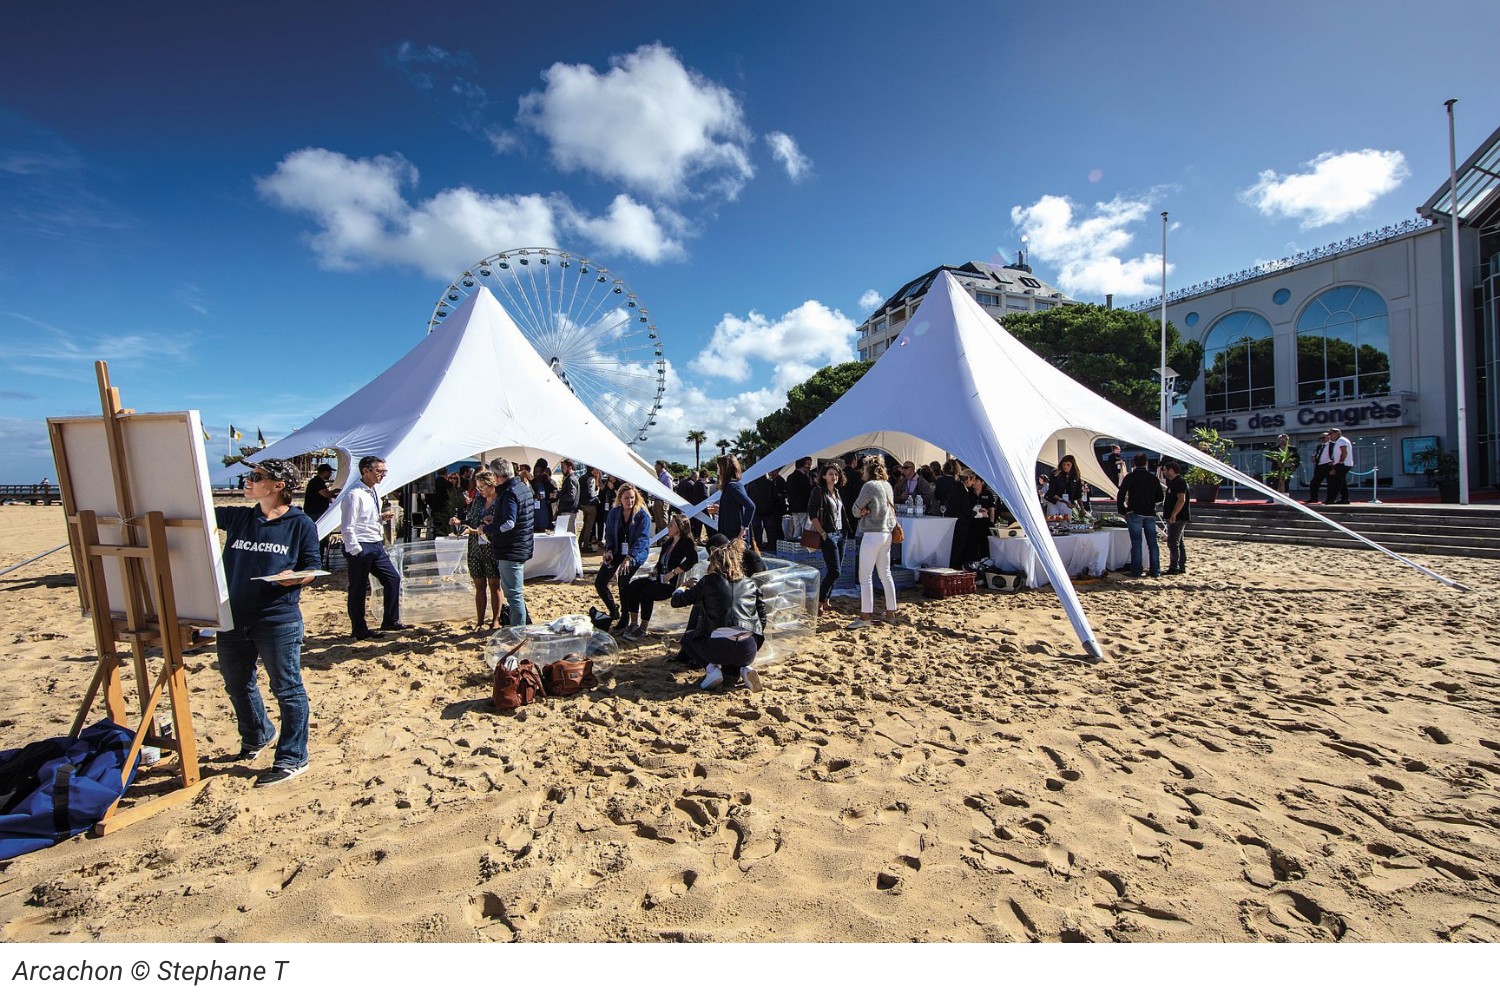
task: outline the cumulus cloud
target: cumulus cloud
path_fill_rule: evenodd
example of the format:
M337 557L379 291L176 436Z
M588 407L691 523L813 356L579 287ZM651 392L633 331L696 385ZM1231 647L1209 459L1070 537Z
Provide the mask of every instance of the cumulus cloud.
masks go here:
M543 73L544 89L521 97L518 121L547 139L554 164L564 171L584 170L656 198L678 198L710 192L732 199L754 174L747 147L753 136L745 124L742 106L730 90L685 67L674 51L656 42L610 59L610 69L602 75L589 65L556 63Z
M861 295L858 301L858 305L863 312L868 313L872 312L885 301L885 297L874 289L869 289Z
M795 140L786 133L777 131L764 136L771 149L773 157L782 164L790 179L795 183L799 182L812 171L812 161L801 152Z
M1144 219L1152 207L1146 202L1121 198L1095 204L1091 215L1075 217L1077 206L1064 196L1046 195L1030 206L1013 206L1011 220L1027 237L1033 256L1058 267L1057 285L1070 294L1098 294L1139 295L1159 287L1162 261L1160 254L1147 253L1127 260L1121 255L1134 239L1128 228Z
M754 427L757 419L785 404L785 390L771 386L719 395L696 384L685 382L676 368L669 363L664 401L647 442L635 446L645 457L692 462L694 447L685 440L689 430L704 430L708 436L701 452L705 460L719 452L713 442L722 439L732 439L742 430Z
M1365 149L1340 153L1324 152L1305 164L1305 172L1279 175L1273 170L1261 171L1256 183L1241 193L1243 199L1267 217L1297 219L1303 230L1341 222L1369 208L1379 198L1395 190L1411 173L1401 151Z
M368 263L407 265L440 279L501 248L556 245L563 234L588 239L603 251L623 253L650 262L674 258L683 250L675 235L682 221L675 213L659 213L621 194L605 215L594 218L561 195L500 195L462 187L446 189L423 201L409 202L403 190L418 184L418 169L399 154L356 159L325 149L311 148L290 153L271 174L256 180L257 192L274 206L311 216L320 228L306 236L322 267L342 271Z
M832 309L814 300L809 300L775 320L753 310L744 318L727 313L716 326L708 343L689 365L700 374L744 382L750 378L752 361L774 365L773 385L783 390L806 378L818 367L854 359L853 345L856 334L854 323L837 309Z

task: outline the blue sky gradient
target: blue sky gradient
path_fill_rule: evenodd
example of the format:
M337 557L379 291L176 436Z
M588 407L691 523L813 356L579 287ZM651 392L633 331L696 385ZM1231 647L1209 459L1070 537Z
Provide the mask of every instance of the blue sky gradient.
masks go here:
M896 3L568 5L255 4L10 5L0 22L0 483L52 475L42 417L97 410L90 361L103 357L135 409L201 409L221 454L228 422L273 438L303 424L386 368L417 340L446 281L483 254L527 243L505 211L524 202L549 217L558 244L603 261L628 278L659 323L672 367L669 405L644 457L687 458L686 428L730 435L770 408L811 367L848 357L869 291L883 297L932 265L1007 255L1029 234L1039 275L1084 300L1128 302L1155 294L1160 210L1171 211L1170 286L1186 285L1406 218L1448 175L1444 98L1457 97L1460 158L1500 124L1500 96L1489 77L1500 11L1494 2L1367 3L974 4L949 9ZM451 213L441 221L479 227L462 239L408 238L401 228L458 190L495 210ZM325 221L348 208L358 176L369 178L378 231L328 242ZM302 150L319 150L332 175L297 172ZM631 113L622 98L662 101L667 114ZM797 156L775 157L774 133L789 136ZM563 82L603 95L569 103ZM678 160L648 155L656 146L686 150ZM1452 23L1464 26L1450 45L1438 37Z

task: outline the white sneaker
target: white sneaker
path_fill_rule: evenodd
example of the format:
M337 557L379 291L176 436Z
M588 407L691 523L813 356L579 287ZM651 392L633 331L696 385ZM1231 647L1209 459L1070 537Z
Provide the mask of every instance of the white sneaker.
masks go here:
M705 675L699 687L704 690L711 690L722 686L723 680L723 676L720 667L716 664L709 664L706 669Z
M763 684L759 674L753 667L746 667L742 672L742 679L751 692L760 692L763 688Z
M867 619L857 617L853 619L843 627L849 630L871 627L871 621Z

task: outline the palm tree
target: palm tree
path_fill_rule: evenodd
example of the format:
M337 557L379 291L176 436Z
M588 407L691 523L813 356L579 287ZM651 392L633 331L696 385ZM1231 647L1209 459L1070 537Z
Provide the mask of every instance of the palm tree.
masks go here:
M760 437L755 429L744 429L737 434L733 445L736 450L744 454L747 465L753 464L757 452L761 445Z
M721 456L727 453L727 449L732 446L732 441L722 438L715 442L715 446L719 448Z
M690 430L686 436L686 441L695 445L695 460L694 469L701 467L701 445L706 442L706 432L701 430Z

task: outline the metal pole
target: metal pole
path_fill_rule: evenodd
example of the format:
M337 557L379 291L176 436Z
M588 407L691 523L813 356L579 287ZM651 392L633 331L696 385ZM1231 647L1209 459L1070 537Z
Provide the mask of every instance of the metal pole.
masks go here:
M1456 143L1453 107L1457 99L1450 99L1444 103L1447 110L1450 138L1450 180L1451 194L1450 217L1452 248L1456 403L1459 473L1459 503L1466 506L1469 502L1469 476L1467 446L1466 398L1463 307L1460 261L1459 220L1456 169Z
M1166 245L1168 212L1161 213L1162 223L1162 268L1161 291L1161 359L1160 416L1161 428L1164 433L1170 433L1170 403L1167 385L1167 274Z

